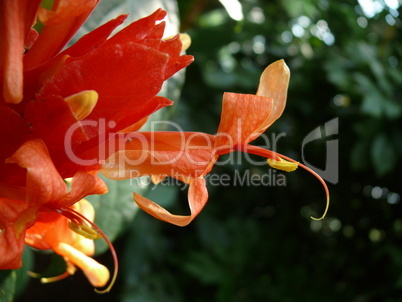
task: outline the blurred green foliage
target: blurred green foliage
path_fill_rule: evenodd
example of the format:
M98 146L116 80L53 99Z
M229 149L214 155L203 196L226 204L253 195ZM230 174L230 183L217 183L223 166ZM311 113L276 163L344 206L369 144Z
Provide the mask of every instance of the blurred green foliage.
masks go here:
M242 1L244 20L234 22L218 1L179 1L182 29L191 35L193 42L187 53L195 55L195 63L188 68L181 102L174 119L185 129L214 133L217 129L223 92L255 93L261 72L270 62L284 58L292 72L287 108L281 118L269 129L268 133L287 133L278 143L277 151L301 160L301 147L304 137L315 128L334 118L339 117L339 135L330 138L339 140L339 183L330 187L332 202L327 219L318 222L310 220L309 215L319 216L323 208L323 192L316 179L301 170L287 174L287 187L219 187L211 186L209 202L204 210L191 226L183 230L158 222L149 222L145 214L139 213L129 233L142 237L134 230L140 224L152 224L152 245L145 245L148 253L142 262L149 269L138 271L134 265L125 269L128 280L123 301L402 301L402 227L399 172L402 151L401 126L401 32L400 9L392 9L383 2L374 1L383 8L372 16L365 14L357 1L315 1L303 0L281 1ZM325 164L326 138L304 149L307 160L322 169ZM214 167L213 173L234 175L235 171L259 173L267 173L268 167L244 165ZM184 191L181 204L169 208L178 213L186 212L186 195ZM126 249L131 261L139 254Z
M376 12L365 11L356 0L292 0L280 1L242 0L244 19L236 22L217 0L179 0L182 29L191 35L193 43L187 52L195 56L195 62L188 68L180 102L176 106L174 119L184 130L214 133L219 125L222 92L255 93L261 72L271 62L284 58L292 73L287 106L283 115L268 131L267 135L286 133L278 142L277 151L300 161L303 140L310 131L334 118L339 118L339 134L329 139L339 139L339 183L330 186L331 206L325 221L312 221L309 215L320 216L324 206L324 193L318 181L302 169L286 175L286 186L209 186L210 200L197 219L187 228L178 228L157 220L139 211L133 221L115 242L121 262L121 270L117 284L109 295L95 297L79 272L69 282L59 301L187 302L310 301L353 301L357 302L402 301L402 244L401 178L402 130L401 8L386 6L393 1L374 0ZM174 213L187 213L186 190L162 187L151 191L149 198L162 203ZM326 156L326 138L314 142L304 150L307 161L323 169ZM219 166L212 173L233 175L238 171L262 175L270 170L267 166L249 166L241 155L243 164ZM129 219L106 219L101 227L113 229L118 221L126 226ZM50 293L38 295L45 302L64 285L47 285ZM107 252L99 260L104 263L111 263ZM28 301L29 294L19 300ZM28 288L32 296L34 285Z

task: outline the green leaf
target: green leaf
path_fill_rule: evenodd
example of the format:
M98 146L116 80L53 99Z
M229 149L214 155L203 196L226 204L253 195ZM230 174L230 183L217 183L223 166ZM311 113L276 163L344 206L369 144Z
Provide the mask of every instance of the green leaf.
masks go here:
M31 271L33 267L33 253L32 249L26 246L25 247L22 259L23 265L20 269L16 270L16 284L15 295L17 296L23 292L30 278L27 271Z
M0 271L0 301L3 302L12 302L14 298L16 286L17 274L15 270L2 270L4 271Z
M368 152L369 146L369 141L365 139L360 139L353 145L350 156L350 164L353 170L362 170L366 168L369 164L369 158L370 160L367 150Z
M397 156L394 148L391 141L389 139L384 133L377 135L374 140L371 147L371 154L374 166L379 176L382 176L393 170L397 160Z
M360 73L356 73L355 78L364 93L362 106L361 108L362 112L378 118L384 116L390 119L394 119L400 116L401 112L401 109L399 105L382 93L370 79L364 75Z

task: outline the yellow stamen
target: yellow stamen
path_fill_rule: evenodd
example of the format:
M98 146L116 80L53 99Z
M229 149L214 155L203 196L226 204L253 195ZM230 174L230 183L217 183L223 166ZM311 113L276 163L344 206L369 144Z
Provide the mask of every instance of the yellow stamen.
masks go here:
M80 213L73 210L73 209L69 208L68 210L64 209L59 209L64 216L71 219L75 221L84 221L88 223L106 242L109 247L111 253L113 257L114 263L114 271L111 279L108 286L102 290L95 289L95 292L100 294L109 292L113 286L117 278L118 270L118 260L116 252L112 244L108 238L103 232L100 228L98 228L95 224ZM109 278L109 271L107 271L107 278L106 283ZM82 269L80 265L73 261L72 262L78 266ZM89 276L86 277L91 281ZM107 286L105 285L98 285L100 286ZM106 277L103 274L102 277ZM90 259L94 261L91 257ZM85 273L84 269L83 270Z
M97 231L90 227L84 224L79 224L72 221L71 220L68 224L69 228L75 232L85 237L86 238L93 240L102 238L102 237Z
M323 186L325 191L326 197L326 204L324 212L321 217L317 218L310 216L310 218L317 221L320 220L324 219L328 211L330 202L330 196L328 188L324 180L315 172L311 169L304 165L292 160L292 159L287 157L283 155L279 155L282 157L291 162L297 163L299 166L309 172L319 180Z
M182 45L181 52L185 51L190 47L191 43L191 38L188 34L182 33L179 34L179 35ZM176 35L175 35L164 38L165 42L166 41L168 40L176 37Z
M276 169L281 170L288 172L291 172L296 170L299 164L298 162L291 162L284 160L281 157L279 161L277 161L272 159L268 159L267 162L269 165L270 166Z
M38 278L42 284L44 284L56 282L64 279L75 273L76 269L76 268L74 265L67 261L66 264L67 264L67 268L65 272L59 275L51 277L42 277L41 278L42 274L29 271L27 272L30 277L34 278Z
M64 272L64 273L57 276L51 277L46 277L40 278L40 282L43 284L45 284L59 281L64 279L70 276L69 272Z
M78 266L84 273L92 285L96 287L101 287L106 285L109 279L110 275L108 269L91 258L67 244L63 243L59 243L55 248L55 252L65 257L74 264Z
M180 39L182 43L182 49L180 50L185 51L190 47L191 43L191 38L188 34L182 33L180 35Z
M94 90L86 90L70 96L64 99L69 105L72 111L75 115L78 120L81 120L88 116L92 111L96 105L96 104L98 100L98 93Z

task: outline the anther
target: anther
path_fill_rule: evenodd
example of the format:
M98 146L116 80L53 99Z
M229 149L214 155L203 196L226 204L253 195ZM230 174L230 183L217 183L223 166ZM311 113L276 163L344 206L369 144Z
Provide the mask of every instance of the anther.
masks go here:
M64 100L68 103L72 111L78 120L81 120L88 116L92 111L96 105L96 104L98 100L98 93L94 90L86 90L78 93L65 98Z

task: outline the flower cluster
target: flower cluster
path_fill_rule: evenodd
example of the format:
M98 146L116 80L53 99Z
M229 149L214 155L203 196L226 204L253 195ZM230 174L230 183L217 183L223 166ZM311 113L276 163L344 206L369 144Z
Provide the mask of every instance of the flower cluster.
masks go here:
M151 114L162 107L172 105L172 101L157 95L164 81L194 61L192 56L181 54L184 48L180 35L163 40L165 12L160 9L149 16L133 23L111 36L112 31L125 20L126 16L117 17L86 35L69 48L62 50L97 4L98 0L55 0L52 10L41 8L39 0L3 0L0 5L1 13L0 24L3 35L0 40L0 144L0 249L3 255L0 259L0 269L15 269L20 267L23 245L27 244L37 249L50 249L65 258L69 268L66 274L73 273L75 266L81 268L95 287L104 287L109 280L109 270L90 257L94 252L94 239L103 237L114 251L109 241L93 222L93 207L83 198L88 195L107 193L107 186L96 174L100 172L106 177L117 180L130 178L133 174L137 177L147 175L157 184L169 175L189 185L188 197L191 214L187 216L173 215L157 204L134 192L134 200L143 210L160 219L179 226L188 225L199 213L209 199L204 179L221 155L236 151L247 152L265 157L270 166L286 171L293 171L299 166L308 168L282 155L249 144L281 116L285 107L290 72L282 59L268 66L262 74L256 95L224 93L221 120L216 135L190 132L137 132ZM43 26L40 34L32 27L38 19ZM323 183L328 198L328 188L318 175L309 170ZM109 127L101 127L100 119ZM113 284L117 271L117 267L111 282Z
M62 49L96 6L98 1L59 0L54 2L52 11L39 6L41 1L35 0L14 1L5 0L0 3L1 14L0 23L3 34L0 40L0 144L0 250L3 255L0 259L0 269L15 269L21 267L21 257L24 243L39 249L50 249L63 256L70 263L83 269L94 286L104 286L109 278L108 270L87 256L93 254L93 239L100 236L91 223L92 218L79 208L74 208L86 195L107 193L107 187L97 175L102 158L96 157L93 165L80 165L71 160L65 151L64 137L71 127L76 129L67 147L79 156L98 154L97 150L103 138L128 128L132 131L137 130L149 115L158 109L173 104L170 100L156 95L160 90L164 81L193 61L193 56L181 55L182 45L179 35L166 40L162 39L165 23L160 21L166 16L165 10L158 10L150 16L133 23L111 37L112 31L125 20L126 16L120 16L86 35L69 48ZM102 119L115 123L113 129L101 129L87 125L86 121ZM32 27L38 17L43 26L40 34ZM71 177L71 186L64 181Z

